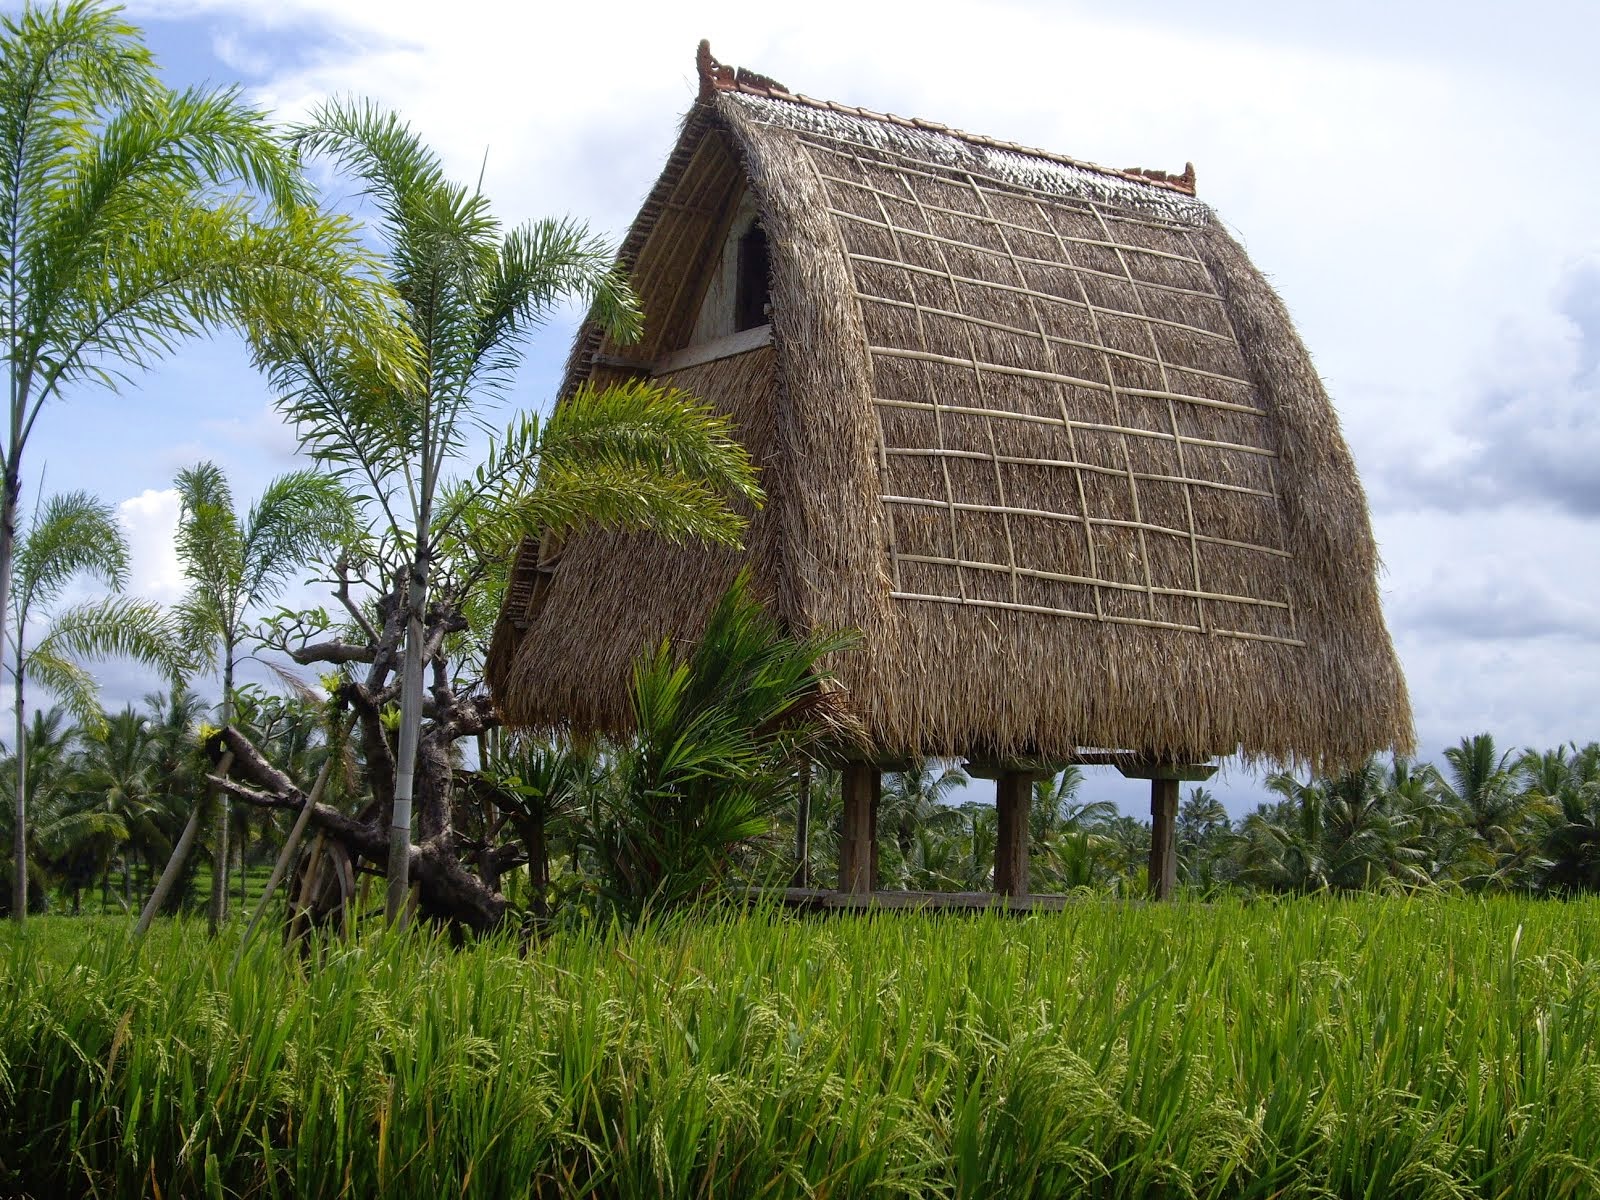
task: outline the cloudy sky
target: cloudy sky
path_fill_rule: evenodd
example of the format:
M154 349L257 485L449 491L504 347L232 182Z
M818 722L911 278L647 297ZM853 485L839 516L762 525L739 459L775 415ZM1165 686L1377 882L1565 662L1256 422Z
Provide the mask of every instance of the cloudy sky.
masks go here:
M1489 729L1507 746L1600 738L1600 411L1600 156L1593 148L1600 82L1589 61L1600 18L1585 0L1502 3L1367 0L1312 6L1269 0L1126 0L1122 3L749 4L605 5L280 0L272 6L217 0L130 3L173 83L237 82L288 119L328 95L364 95L401 110L461 178L482 174L504 220L570 212L620 234L654 178L694 92L693 47L708 36L719 59L760 70L798 91L953 125L1117 166L1198 167L1199 194L1228 221L1288 302L1332 392L1367 489L1386 570L1380 585L1429 756L1466 734ZM87 486L120 504L138 552L137 585L153 599L172 600L182 585L170 547L173 471L205 457L221 463L244 496L293 463L294 442L233 344L195 345L118 395L84 392L44 417L30 450L30 490L44 466L48 490ZM516 402L545 404L572 329L560 324L536 343ZM146 686L131 671L105 670L109 701L133 700ZM1250 800L1250 781L1236 776L1218 789L1236 810Z

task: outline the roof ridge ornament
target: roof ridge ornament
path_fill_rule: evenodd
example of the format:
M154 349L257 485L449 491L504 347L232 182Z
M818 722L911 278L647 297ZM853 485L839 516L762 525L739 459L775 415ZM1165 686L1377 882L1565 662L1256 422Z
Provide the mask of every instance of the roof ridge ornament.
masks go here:
M747 69L720 63L712 54L708 39L702 39L697 49L696 62L699 84L698 102L708 102L719 92L735 92L787 101L808 107L868 120L941 134L975 146L1007 151L1153 185L1191 196L1195 195L1195 169L1193 163L1186 163L1182 174L1138 167L1119 169L1105 167L1059 154L989 137L967 133L932 121L909 119L794 93L772 78Z

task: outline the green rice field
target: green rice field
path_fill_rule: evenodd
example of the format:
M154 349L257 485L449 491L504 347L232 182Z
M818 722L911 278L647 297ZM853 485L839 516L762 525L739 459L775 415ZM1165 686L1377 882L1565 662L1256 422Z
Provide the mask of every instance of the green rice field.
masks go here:
M425 934L329 942L305 962L263 937L230 976L239 930L211 943L201 923L168 923L134 951L122 919L44 919L0 936L0 1196L330 1196L1573 1197L1600 1193L1600 902L1373 898L1123 907L1088 902L1063 914L793 918L770 912L706 914L644 931L569 933L524 950L512 939L459 948Z

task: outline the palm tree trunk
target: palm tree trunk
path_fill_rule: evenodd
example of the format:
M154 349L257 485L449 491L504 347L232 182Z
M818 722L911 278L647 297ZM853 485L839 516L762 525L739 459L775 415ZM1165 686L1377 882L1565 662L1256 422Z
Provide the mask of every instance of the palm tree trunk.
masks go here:
M19 924L25 921L28 902L26 796L26 772L27 754L23 672L25 664L20 645L20 630L17 630L19 645L13 668L16 741L15 746L16 770L14 823L15 839L14 855L13 916ZM14 512L8 502L5 528L9 528L14 519ZM9 557L5 565L5 572L9 575ZM0 608L4 608L5 600L0 598ZM0 592L5 591L5 585L0 585Z
M811 764L807 762L800 765L797 781L798 785L795 852L796 864L791 884L796 887L808 887L810 883L809 858L810 847L809 840L811 813Z
M213 870L208 923L211 935L215 936L225 922L228 908L228 895L227 891L230 811L230 801L227 793L221 793L218 797L214 828ZM224 664L221 721L224 728L231 723L234 673L234 643L229 639L224 645Z
M25 435L24 419L33 383L33 365L22 366L19 352L18 291L14 276L8 295L10 314L7 356L11 363L8 373L9 393L9 432L4 463L3 497L0 501L0 648L5 645L13 580L21 483L20 458ZM16 800L14 846L13 919L20 924L25 921L27 906L27 833L24 791L19 779ZM21 683L21 629L15 631L18 664L17 685L19 693L18 714L19 735L22 728L20 697ZM19 736L17 750L20 773L25 750L24 739ZM13 227L11 245L16 246L16 233Z
M409 899L409 860L412 832L412 806L416 758L420 733L424 664L422 660L424 639L423 616L427 599L427 561L425 552L419 552L412 570L408 591L408 616L401 698L401 718L387 868L386 918L392 926L403 922Z

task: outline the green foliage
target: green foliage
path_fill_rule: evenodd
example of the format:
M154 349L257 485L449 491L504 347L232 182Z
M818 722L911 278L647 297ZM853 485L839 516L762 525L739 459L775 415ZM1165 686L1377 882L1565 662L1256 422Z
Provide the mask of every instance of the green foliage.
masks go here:
M229 656L244 636L248 612L277 598L293 573L354 537L355 517L351 499L338 480L314 470L293 471L271 480L242 520L236 512L231 489L221 469L209 461L180 471L174 480L181 504L175 545L190 587L178 608L186 640L209 658L221 651Z
M307 206L304 186L261 112L243 103L235 90L173 91L162 85L139 32L113 9L80 2L0 17L0 301L0 321L10 373L13 431L6 453L13 471L40 407L75 383L113 383L118 372L142 366L186 336L240 322L253 337L335 313L345 324L368 325L378 299L347 220L322 216Z
M694 1196L1193 1197L1197 1198L1587 1196L1600 1189L1600 1121L1592 1099L1600 1074L1600 903L1430 897L1153 906L1089 905L1031 918L896 915L803 921L763 913L559 934L531 954L509 938L452 949L442 937L373 936L322 945L306 962L259 938L229 975L234 946L173 922L132 952L119 924L46 920L0 940L0 1187L47 1195Z
M771 825L773 814L790 799L795 771L804 755L831 729L819 680L819 659L849 643L845 637L790 638L751 594L748 577L742 573L713 609L701 639L684 653L667 641L635 667L631 696L637 736L617 752L615 797L592 817L589 833L602 898L627 917L674 908L708 892Z
M84 659L127 658L155 668L173 680L185 674L194 664L170 614L157 605L135 598L115 596L80 604L56 614L48 634L30 652L27 666L28 676L65 701L81 725L92 726L101 719L97 681L80 665Z

